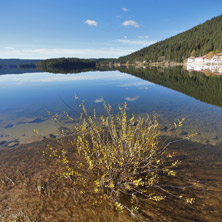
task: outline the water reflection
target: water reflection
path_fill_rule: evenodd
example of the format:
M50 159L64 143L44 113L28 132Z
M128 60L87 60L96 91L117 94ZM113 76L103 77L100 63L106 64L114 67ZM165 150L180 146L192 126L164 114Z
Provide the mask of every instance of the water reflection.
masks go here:
M209 75L209 74L216 75L222 75L222 66L220 65L207 65L197 64L195 65L187 65L186 67L187 71L192 72L190 71L195 71L202 72Z
M35 128L45 136L57 136L60 131L60 127L49 118L48 111L61 114L66 111L73 116L72 112L65 104L74 105L74 95L77 94L81 100L85 100L87 109L92 112L95 107L99 114L103 112L102 98L112 105L114 113L118 111L118 104L128 103L128 114L133 113L143 115L150 114L154 111L160 115L159 119L162 127L162 132L168 135L179 136L186 135L189 133L199 132L195 140L205 143L217 144L222 141L222 114L221 110L222 102L222 78L212 76L208 76L194 72L190 73L180 68L170 69L159 69L155 68L145 69L126 68L122 67L117 71L113 70L107 71L96 70L87 72L80 73L66 74L53 74L44 72L40 73L31 73L24 75L4 75L0 76L0 98L1 102L0 111L0 146L14 146L12 144L25 143L39 139L31 132ZM174 121L183 117L187 118L185 124L177 134L169 130L171 125ZM72 123L66 122L67 127Z
M99 67L96 69L54 69L46 70L47 72L64 74L71 73L81 73L89 71L103 71L118 70L121 72L131 74L154 83L159 84L178 91L204 102L221 107L222 105L222 76L219 75L222 74L222 66L212 65L205 65L203 66L187 66L185 71L183 67L178 66L173 68L155 68L157 67L135 68L134 66L126 67ZM135 85L142 84L140 88L147 90L148 88L145 83L131 83L131 85ZM123 84L122 87L128 87L128 84ZM146 84L151 84L150 82Z
M189 72L185 70L181 67L172 68L168 69L154 68L141 69L137 69L133 67L127 68L122 67L122 68L118 69L122 72L129 73L148 81L165 86L169 88L180 92L204 102L221 107L222 105L222 76L207 76L202 73L198 72Z
M41 70L34 68L28 68L30 69L24 68L17 68L17 65L15 68L5 67L1 68L0 66L0 75L16 74L23 74L28 73L26 74L31 73L42 72Z

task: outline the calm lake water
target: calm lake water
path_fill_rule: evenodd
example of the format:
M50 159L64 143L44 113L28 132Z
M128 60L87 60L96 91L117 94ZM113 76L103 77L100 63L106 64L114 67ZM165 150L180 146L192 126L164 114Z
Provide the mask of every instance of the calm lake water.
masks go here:
M6 180L4 175L15 180L18 187L16 191L16 185L12 187L10 181L3 186L0 195L0 216L6 213L12 215L23 206L32 206L31 199L39 204L36 209L29 208L31 216L40 208L43 199L39 196L35 200L36 178L44 178L44 172L47 172L47 182L50 168L46 159L42 158L42 149L46 145L40 142L22 146L16 150L17 145L43 139L33 134L33 129L38 130L41 135L54 138L60 135L61 131L74 125L64 117L64 111L68 112L70 116L77 117L70 108L70 106L77 110L74 97L78 96L80 101L84 100L88 111L92 113L95 107L98 113L103 113L102 98L113 107L112 112L118 113L118 105L127 102L128 114L134 113L140 115L151 114L156 111L161 126L162 134L169 136L185 137L190 134L197 133L196 137L173 144L169 147L169 152L175 152L177 159L182 161L175 177L170 179L170 184L187 188L181 192L186 196L195 198L195 204L190 206L168 199L162 202L148 203L142 207L147 214L159 221L188 221L215 222L222 221L222 210L221 206L222 196L222 77L208 75L195 72L188 72L180 68L170 69L162 69L152 68L148 69L120 68L119 70L99 71L92 71L68 74L64 74L57 70L57 74L42 72L32 72L23 74L11 71L10 74L0 75L0 147L7 149L0 149L1 177ZM177 130L171 130L174 122L183 117L187 118L182 127ZM50 119L48 112L53 114L58 113L61 117L62 124L60 125ZM49 205L53 213L57 212L50 205L56 205L54 199ZM73 213L73 204L70 211L65 206L65 211ZM18 197L19 192L23 205L20 205ZM26 196L26 190L31 190L32 194ZM44 202L44 210L49 214ZM114 215L113 211L109 210L109 214ZM25 181L30 181L28 187ZM54 186L50 183L46 187ZM129 221L128 218L121 221ZM23 203L25 196L26 202Z
M218 77L208 77L201 73L189 73L179 69L163 70L154 69L146 70L139 69L133 70L122 69L119 71L93 71L69 74L56 74L43 72L19 74L0 75L0 146L11 147L37 140L40 138L33 134L33 129L38 130L42 135L49 136L57 136L62 127L50 120L48 112L62 114L65 110L72 116L72 112L68 106L76 107L74 97L76 94L80 100L84 100L89 111L95 109L99 112L103 111L102 96L106 102L112 105L114 113L118 111L118 105L127 102L128 108L128 114L133 113L143 115L147 113L151 114L154 110L159 116L159 120L164 134L175 136L185 136L191 133L199 133L192 140L207 144L211 144L221 146L222 138L222 78ZM184 117L187 118L182 128L175 132L170 129L174 122ZM65 124L71 125L64 120Z

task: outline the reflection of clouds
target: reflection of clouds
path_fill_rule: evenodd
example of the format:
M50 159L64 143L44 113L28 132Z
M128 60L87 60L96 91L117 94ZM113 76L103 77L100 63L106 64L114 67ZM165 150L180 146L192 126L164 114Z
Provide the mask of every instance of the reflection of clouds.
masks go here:
M147 87L140 87L137 89L147 90L149 88Z
M133 102L139 99L139 96L134 96L136 97L126 97L125 100L131 102Z
M98 98L92 101L95 103L99 103L103 102L104 99L102 98Z
M109 79L110 80L127 79L129 78L129 76L123 75L118 76L116 75L111 74L101 75L101 73L92 73L90 74L79 74L75 75L71 74L66 76L62 75L56 76L50 76L50 78L45 78L38 80L38 79L35 81L48 82L58 82L73 81L90 80L105 80Z
M153 85L153 83L149 82L145 81L147 82L143 81L145 82L140 82L126 83L118 86L121 87L125 87L140 86L149 85Z
M115 80L113 81L120 80L136 78L132 76L127 74L116 72L100 73L102 72L87 72L89 73L73 74L69 74L65 75L61 74L37 73L33 74L34 73L20 75L16 74L16 75L11 74L9 75L0 76L0 84L9 82L11 86L13 82L16 85L24 84L29 83L27 84L34 83L43 83L64 82L74 81L93 80L111 80L109 81Z

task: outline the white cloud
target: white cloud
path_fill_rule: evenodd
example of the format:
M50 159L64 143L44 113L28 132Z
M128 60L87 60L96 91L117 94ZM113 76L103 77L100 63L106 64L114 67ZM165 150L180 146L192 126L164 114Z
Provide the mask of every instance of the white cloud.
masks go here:
M135 21L131 20L127 20L121 24L124 26L132 26L137 28L141 26Z
M131 102L133 102L139 99L139 96L134 96L136 97L126 97L125 100Z
M102 98L98 98L92 101L95 103L100 103L104 101L104 99Z
M155 43L155 41L151 41L141 40L133 40L125 39L121 39L116 41L118 42L126 44L137 45L142 45L147 46Z
M123 11L126 12L129 10L126 8L122 8Z
M4 49L9 50L15 50L15 48L13 47L8 46L10 47L5 46L7 47L3 47Z
M83 23L86 24L88 24L90 26L98 26L98 22L94 20L87 20Z
M151 37L148 35L140 35L142 36L138 36L137 38L142 39L147 39Z

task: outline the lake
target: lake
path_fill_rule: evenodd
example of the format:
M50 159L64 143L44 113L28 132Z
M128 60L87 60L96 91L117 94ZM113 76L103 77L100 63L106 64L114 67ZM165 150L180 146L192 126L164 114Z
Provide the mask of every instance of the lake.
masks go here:
M33 134L33 129L38 130L41 135L53 137L59 135L61 126L57 124L49 118L48 112L53 114L58 113L63 120L65 125L72 127L64 118L64 111L68 112L71 116L75 115L69 106L76 107L74 96L77 95L80 101L84 100L88 110L92 112L95 108L99 114L103 112L102 98L113 107L114 114L118 111L118 105L127 102L127 109L129 114L132 113L140 115L156 113L158 114L163 133L171 136L184 136L193 133L198 133L192 140L200 142L204 144L211 144L216 145L222 143L222 77L206 76L202 73L193 72L189 73L180 68L163 70L154 68L150 69L132 69L121 68L120 70L100 71L91 71L79 73L63 74L56 74L44 72L28 73L20 74L0 75L0 142L1 146L11 147L41 139ZM175 132L169 130L174 122L184 117L186 119L182 128Z
M195 198L195 203L191 206L178 200L167 199L160 202L149 202L143 205L143 211L147 218L151 218L155 221L205 221L218 222L222 216L221 202L222 198L222 103L222 78L218 76L208 75L196 72L187 72L179 67L171 69L156 68L142 69L121 67L117 70L84 70L84 72L74 71L56 71L56 74L45 72L30 72L15 74L11 70L10 74L0 75L0 148L0 176L1 180L0 205L0 217L11 218L19 212L24 212L34 218L40 215L39 211L41 207L41 217L50 222L50 216L55 214L55 218L70 221L77 215L83 215L86 221L90 221L91 216L98 221L103 221L105 216L113 221L121 217L123 221L134 221L129 215L124 214L120 217L105 204L93 212L90 198L86 200L86 205L82 209L77 206L72 193L74 189L68 189L64 183L65 179L60 180L56 172L59 168L56 162L42 157L42 151L46 149L46 144L42 142L35 142L43 139L32 132L34 128L43 136L50 138L60 137L62 130L73 127L73 123L65 118L64 110L72 117L79 118L72 110L78 111L78 105L75 100L75 95L79 97L80 103L83 99L89 113L93 113L94 108L98 114L104 113L103 104L103 99L112 106L112 113L118 113L118 104L123 105L126 101L128 114L132 113L143 116L148 114L157 113L162 134L171 137L186 137L194 133L198 134L194 137L168 147L170 152L175 152L177 160L182 160L181 164L176 171L176 176L170 179L169 183L174 185L176 190L178 186L185 187L181 192L186 196ZM184 125L176 130L172 130L174 122L185 117ZM60 115L61 122L59 124L51 120L48 112ZM46 189L40 197L37 189L40 183ZM69 201L65 198L69 196Z

